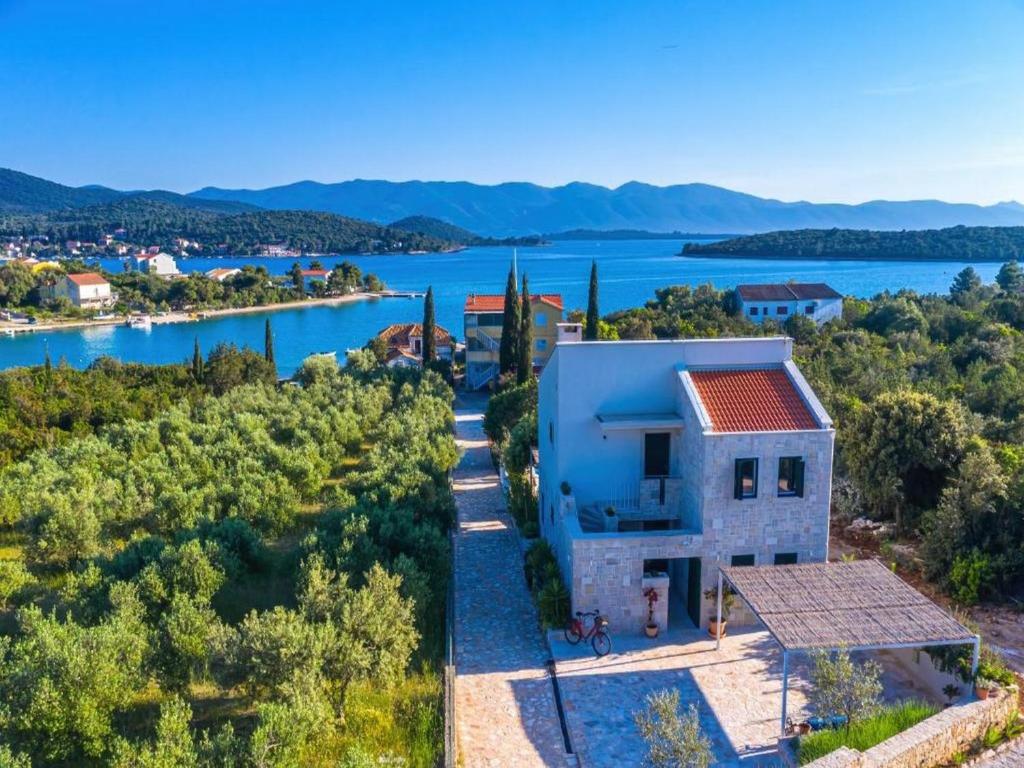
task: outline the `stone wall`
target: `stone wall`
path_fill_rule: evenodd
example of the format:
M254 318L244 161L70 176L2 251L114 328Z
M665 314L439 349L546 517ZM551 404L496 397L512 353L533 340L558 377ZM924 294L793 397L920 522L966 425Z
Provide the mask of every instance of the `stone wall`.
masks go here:
M991 726L1002 727L1017 707L1017 691L1013 689L1000 691L985 700L977 700L944 709L934 716L862 753L851 749L838 751L807 764L804 768L930 768L948 761L956 754L969 751Z

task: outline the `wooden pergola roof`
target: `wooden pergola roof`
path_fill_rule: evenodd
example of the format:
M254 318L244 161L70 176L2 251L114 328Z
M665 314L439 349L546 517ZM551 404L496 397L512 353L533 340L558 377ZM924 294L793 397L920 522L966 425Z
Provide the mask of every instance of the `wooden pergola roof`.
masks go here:
M785 651L844 648L855 650L973 643L975 635L941 608L901 579L876 559L859 561L770 566L722 566L721 572L738 596L744 600Z

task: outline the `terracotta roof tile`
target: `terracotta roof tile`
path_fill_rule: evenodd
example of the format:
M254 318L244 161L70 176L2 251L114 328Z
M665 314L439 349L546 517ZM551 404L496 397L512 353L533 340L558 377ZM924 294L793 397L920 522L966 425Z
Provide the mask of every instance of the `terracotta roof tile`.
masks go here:
M376 335L388 342L392 347L408 347L410 343L410 337L415 336L422 337L422 324L417 323L390 324ZM450 332L442 326L435 326L435 341L442 346L451 345L452 340Z
M707 370L689 372L698 394L711 419L713 432L756 432L819 429L818 424L785 371L780 369L756 369L752 370Z
M467 298L465 303L464 312L502 312L504 308L504 295L471 294ZM531 303L545 303L559 310L563 310L564 306L561 294L531 294Z
M80 286L89 285L106 285L107 281L100 275L96 273L79 273L75 274L70 274L66 276L70 281Z

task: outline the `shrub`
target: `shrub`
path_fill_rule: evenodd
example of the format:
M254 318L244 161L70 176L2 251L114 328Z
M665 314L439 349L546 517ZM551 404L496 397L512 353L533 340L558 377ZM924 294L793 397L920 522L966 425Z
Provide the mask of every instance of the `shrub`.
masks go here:
M856 663L844 648L832 652L820 651L813 654L812 687L809 699L813 711L823 717L840 714L846 717L847 731L858 720L871 716L877 709L882 688L880 680L881 668L875 661Z
M678 689L666 689L649 694L646 698L644 710L634 714L634 721L647 746L645 764L657 768L706 768L711 765L710 741L701 731L698 711L691 702L685 715L679 714L680 694Z
M541 589L538 595L538 603L541 622L545 628L563 627L567 623L569 614L570 596L560 577L549 579Z
M953 563L949 576L950 592L953 598L966 605L974 605L986 594L993 580L993 572L989 556L974 549L970 554L957 556Z
M528 587L535 593L542 585L549 568L552 564L557 570L557 561L553 551L546 540L539 539L531 544L525 555L525 571Z
M862 751L866 750L930 717L938 711L937 707L928 703L917 701L911 701L886 707L875 715L859 722L853 723L848 729L830 730L821 730L800 738L798 749L799 765L805 765L843 746Z

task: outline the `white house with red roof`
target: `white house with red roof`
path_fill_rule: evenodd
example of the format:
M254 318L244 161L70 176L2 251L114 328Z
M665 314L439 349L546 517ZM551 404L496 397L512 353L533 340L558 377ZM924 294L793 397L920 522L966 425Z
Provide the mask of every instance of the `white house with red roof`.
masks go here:
M389 325L376 335L388 345L384 364L390 367L421 367L423 354L423 326L419 323L401 323ZM435 326L434 333L436 355L439 360L452 361L454 344L450 332L440 326Z
M329 279L330 271L325 269L305 269L301 271L303 280L304 290L307 294L312 294L316 292L317 284L326 285Z
M540 377L538 415L540 529L556 552L576 610L601 610L618 631L641 632L648 613L643 589L653 587L660 593L655 616L662 627L707 626L711 606L702 593L716 584L718 565L759 565L825 561L827 555L834 433L831 419L792 360L792 339L774 338L559 343Z
M79 273L75 274L62 275L50 289L49 293L52 298L65 298L78 307L85 309L92 309L105 307L114 303L116 296L112 292L110 283L98 273Z
M180 274L175 260L169 253L159 252L153 253L138 254L131 259L131 266L133 270L147 274L165 277L171 277Z
M795 315L806 316L819 325L842 316L843 296L825 283L783 283L779 284L750 284L738 285L736 289L740 304L741 314L752 322L760 324L769 319L782 323Z

